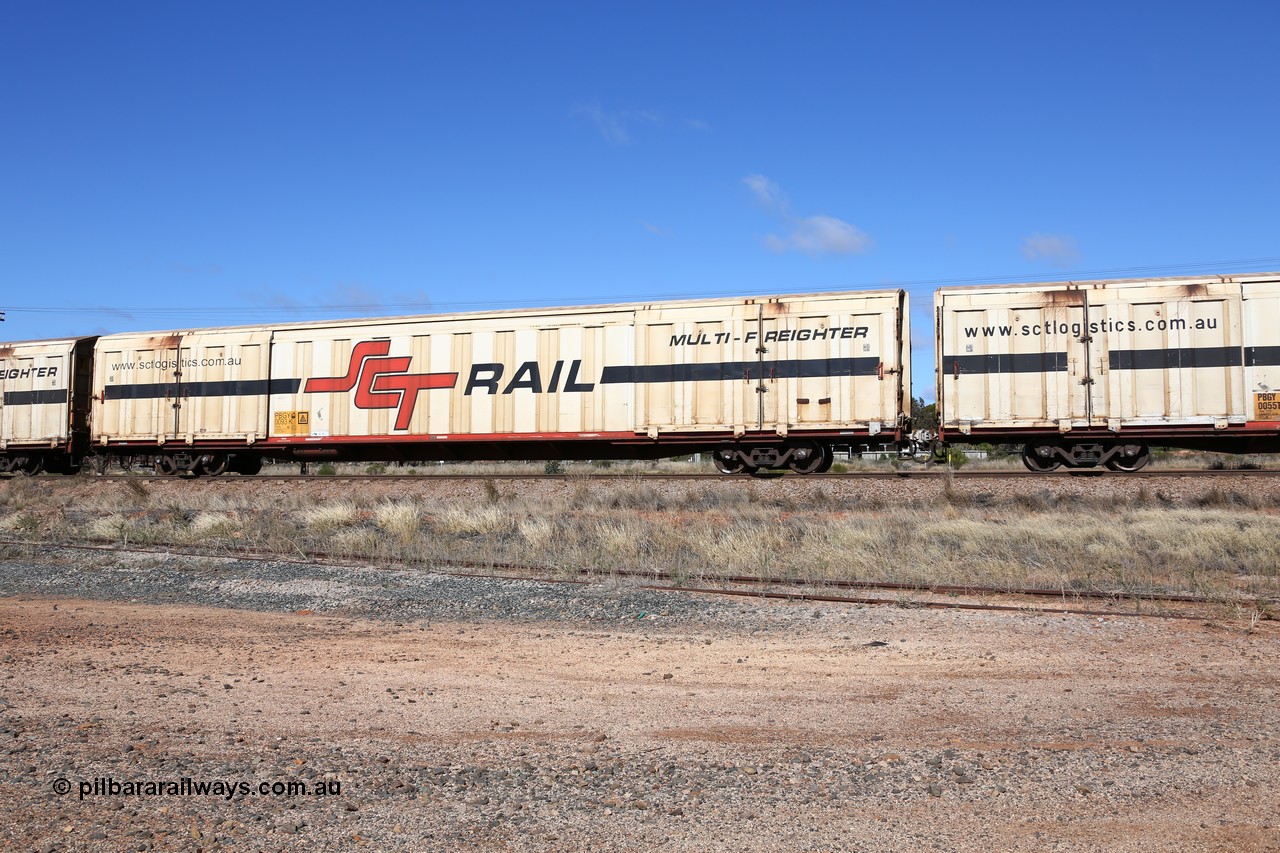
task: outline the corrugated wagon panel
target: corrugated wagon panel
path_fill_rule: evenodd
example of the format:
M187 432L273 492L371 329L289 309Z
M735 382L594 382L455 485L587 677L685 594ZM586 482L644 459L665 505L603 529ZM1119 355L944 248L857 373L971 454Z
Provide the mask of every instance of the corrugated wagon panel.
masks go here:
M748 300L736 306L712 305L661 309L638 313L638 368L626 376L637 383L637 404L643 426L660 431L732 430L786 433L795 428L827 429L892 429L909 402L903 396L910 383L902 343L906 320L902 294L895 292L822 297L806 297Z
M939 289L935 299L938 315L939 408L945 430L975 433L1042 429L1062 432L1093 429L1119 433L1131 428L1203 428L1207 433L1246 423L1251 417L1246 375L1251 337L1265 338L1276 324L1260 318L1268 312L1266 288L1224 277L1134 280ZM1257 311L1242 301L1242 287L1259 295Z
M115 335L100 338L95 349L93 429L95 443L193 444L199 441L229 441L251 443L264 437L267 431L268 365L270 330L259 328Z
M1131 422L1190 422L1209 419L1243 419L1243 386L1239 284L1212 283L1186 286L1119 287L1093 292L1090 319L1095 331L1092 351L1097 382L1095 414L1099 418Z
M1244 388L1247 412L1251 421L1273 423L1280 429L1280 281L1245 282L1243 292Z
M370 321L278 329L273 350L273 377L296 382L297 392L272 397L272 410L308 424L274 436L289 443L341 438L449 440L491 436L589 436L630 432L645 435L716 433L738 434L759 429L782 434L795 427L836 430L876 423L879 429L894 429L909 402L903 384L909 382L900 333L905 324L904 293L896 292L751 300L722 299L593 309Z
M420 318L395 322L383 320L307 329L289 328L277 334L273 371L280 377L285 371L300 384L296 393L273 398L274 411L304 412L311 428L280 437L292 439L357 438L462 438L478 436L587 432L600 430L607 421L618 422L619 414L605 405L605 394L596 394L599 374L611 347L622 353L630 352L630 325L583 325L579 316L566 314L522 319L516 316L457 318ZM624 404L622 417L630 428Z
M0 442L8 447L23 446L49 446L67 441L70 419L70 391L74 341L43 341L0 345Z

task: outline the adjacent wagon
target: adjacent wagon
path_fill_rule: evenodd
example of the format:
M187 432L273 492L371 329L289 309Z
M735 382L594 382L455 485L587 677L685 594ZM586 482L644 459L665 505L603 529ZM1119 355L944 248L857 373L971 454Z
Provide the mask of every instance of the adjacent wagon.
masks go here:
M34 474L44 470L60 473L74 473L90 444L88 405L93 338L0 343L0 473Z
M1136 470L1147 463L1152 445L1236 452L1280 452L1280 274L1266 274L943 288L935 293L938 407L943 441L1024 443L1023 461L1033 470L1104 465L1116 470Z

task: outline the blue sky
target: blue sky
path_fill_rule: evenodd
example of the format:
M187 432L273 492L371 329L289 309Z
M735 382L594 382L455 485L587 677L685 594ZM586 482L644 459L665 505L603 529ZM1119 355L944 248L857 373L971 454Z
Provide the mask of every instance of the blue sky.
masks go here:
M0 339L483 308L908 286L914 305L916 392L931 398L930 292L935 284L1280 269L1280 64L1273 58L1279 3L426 3L8 2L0 12L0 309L7 312Z

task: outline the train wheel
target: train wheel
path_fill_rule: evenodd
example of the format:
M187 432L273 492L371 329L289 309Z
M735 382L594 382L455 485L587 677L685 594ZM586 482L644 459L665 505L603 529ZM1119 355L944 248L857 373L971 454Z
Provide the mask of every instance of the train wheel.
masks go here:
M712 461L718 472L725 474L739 474L746 472L747 466L735 452L729 449L721 449L712 453Z
M817 473L830 467L833 454L829 447L824 445L806 445L795 447L787 464L790 470L799 474L808 474Z
M1119 472L1135 472L1145 467L1151 459L1148 445L1141 445L1138 452L1134 455L1129 456L1119 455L1114 456L1105 463L1108 469Z
M229 458L226 454L210 454L202 457L195 469L198 474L210 476L220 476L228 470Z
M173 476L182 473L175 458L169 455L161 455L156 457L154 464L155 473L165 476Z
M1061 459L1057 454L1055 445L1046 443L1025 445L1022 452L1022 459L1027 469L1039 473L1046 473L1055 470L1061 466Z
M45 464L45 459L41 456L33 456L29 457L18 457L15 461L15 467L18 473L27 476L34 476L39 474L44 470Z

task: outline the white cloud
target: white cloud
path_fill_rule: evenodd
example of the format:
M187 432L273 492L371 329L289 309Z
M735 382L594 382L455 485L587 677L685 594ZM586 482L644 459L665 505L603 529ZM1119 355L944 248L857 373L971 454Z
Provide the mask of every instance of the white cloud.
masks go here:
M618 145L626 145L632 142L632 129L637 125L648 125L661 126L662 118L658 112L651 110L631 110L607 111L597 102L576 105L574 112L587 117L606 141Z
M1022 240L1022 253L1025 259L1031 262L1043 262L1057 268L1067 268L1077 265L1081 258L1075 239L1067 235L1034 233Z
M782 236L771 234L765 236L763 242L768 249L775 252L799 251L812 256L824 254L860 254L870 250L872 243L870 236L856 226L835 217L824 215L802 217L791 214L788 201L778 186L764 175L756 173L743 178L742 183L748 187L763 207L774 214L787 227L788 233Z
M764 207L772 208L776 205L785 206L785 202L777 185L765 176L758 174L752 174L742 178L742 183L750 189Z
M640 219L639 224L645 229L656 236L663 237L669 237L672 233L671 229L651 223Z
M772 234L765 236L765 245L774 252L800 251L813 256L821 254L860 254L870 250L872 243L871 238L855 226L834 217L820 215L791 220L792 231L783 238Z

